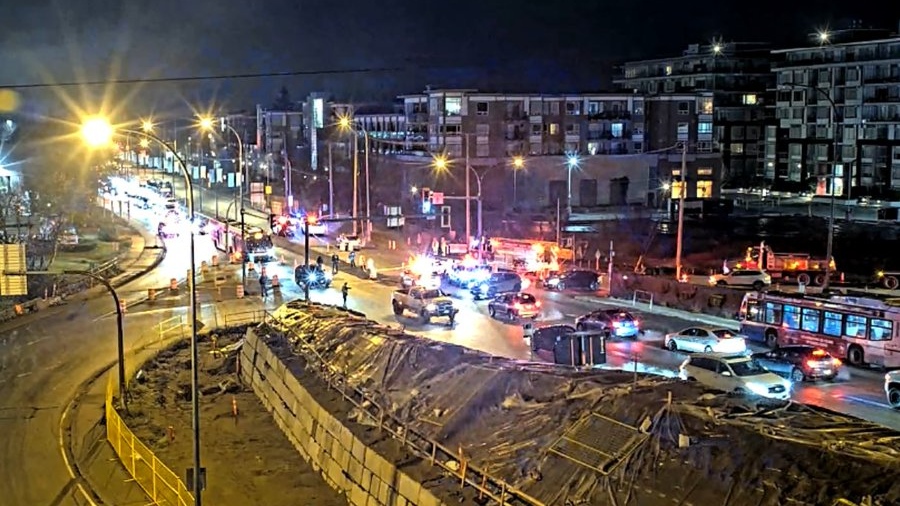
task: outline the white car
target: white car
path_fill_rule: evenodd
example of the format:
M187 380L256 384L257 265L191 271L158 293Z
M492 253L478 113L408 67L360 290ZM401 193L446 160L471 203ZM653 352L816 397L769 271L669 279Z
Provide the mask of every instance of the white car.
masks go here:
M665 347L671 351L706 352L729 353L739 354L747 351L745 337L728 329L712 327L690 327L677 332L665 335Z
M708 284L721 287L728 286L752 287L756 290L760 290L765 287L771 285L772 280L770 275L762 271L756 270L734 270L726 274L717 274L710 276Z
M744 355L735 355L704 353L690 356L680 367L679 374L681 379L689 381L696 381L712 389L741 395L762 397L770 399L785 400L791 399L791 382L767 370L752 358Z
M361 247L361 241L358 235L342 235L338 237L337 244L339 251L358 251Z
M77 246L79 243L79 237L76 230L74 228L70 228L60 233L58 239L58 243L60 246L71 247Z
M886 373L885 377L885 391L888 403L890 404L892 408L900 410L900 370L897 370Z

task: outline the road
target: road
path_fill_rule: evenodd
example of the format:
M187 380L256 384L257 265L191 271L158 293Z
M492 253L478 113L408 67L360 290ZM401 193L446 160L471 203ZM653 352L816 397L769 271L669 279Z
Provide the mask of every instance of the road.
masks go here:
M0 444L0 481L4 494L4 505L79 504L59 449L60 418L66 405L74 397L79 384L97 370L115 360L115 321L111 299L104 295L81 302L74 302L9 322L0 328L0 427L4 435ZM487 315L486 304L463 296L457 300L461 310L454 330L439 324L423 326L392 314L389 302L393 286L341 272L330 289L312 292L313 301L334 304L340 303L339 286L346 281L351 287L350 306L385 324L405 326L408 331L429 339L460 345L499 356L525 360L531 358L520 327L492 319ZM167 240L168 254L157 270L117 290L129 307L126 319L126 349L133 349L149 339L146 331L164 320L186 314L186 296L163 298L152 306L143 302L148 288L166 288L171 278L183 278L189 266L186 238ZM900 430L900 416L887 408L880 390L882 375L875 371L852 369L848 380L833 383L803 385L796 389L795 399L867 419ZM697 323L686 318L629 308L641 321L647 332L637 341L616 341L609 344L609 366L631 370L636 363L639 370L671 375L685 356L661 348L662 334ZM278 275L282 282L281 294L263 301L258 298L258 287L249 281L248 305L271 308L301 295L292 278L293 263L302 257L302 244L296 239L291 243L279 241L278 253L286 262L267 265L269 276ZM572 294L533 290L544 304L539 323L571 322L574 317L611 302ZM206 290L201 298L201 319L220 322L216 302L235 289L234 281L222 287L226 294ZM210 259L215 252L207 236L197 236L197 262ZM133 208L132 216L142 220L149 230L156 230L156 217ZM382 255L381 270L399 267L390 264L389 255ZM240 266L221 267L236 274ZM325 252L317 245L313 255ZM393 252L394 260L403 256Z
M454 330L437 323L423 327L413 320L393 315L390 304L390 292L398 287L340 274L331 289L310 294L314 301L340 305L340 286L345 280L351 284L350 306L377 321L387 324L403 326L407 331L433 340L455 344L503 357L525 360L531 359L530 350L524 341L521 327L493 319L487 314L487 303L474 301L464 293L457 301L461 310ZM847 367L838 381L809 383L795 386L794 399L871 421L900 431L900 416L886 404L883 389L883 371ZM637 341L624 340L608 343L609 367L633 370L636 362L639 371L674 376L687 355L663 349L663 334L700 323L688 313L672 311L678 316L627 307L642 323L645 334ZM580 293L558 293L529 288L542 302L543 313L537 324L572 323L576 317L600 307L620 307L620 303ZM286 288L301 296L292 280L292 268L295 261L303 263L303 236L297 238L277 240L279 256L285 257L285 265L271 265L269 275L277 272ZM378 258L379 271L396 272L408 254L401 245L398 251L364 250L364 254ZM328 258L333 250L326 251L322 246L329 238L311 240L311 258L321 255ZM244 215L248 223L268 229L268 221L257 212ZM206 196L202 210L212 215L214 199Z

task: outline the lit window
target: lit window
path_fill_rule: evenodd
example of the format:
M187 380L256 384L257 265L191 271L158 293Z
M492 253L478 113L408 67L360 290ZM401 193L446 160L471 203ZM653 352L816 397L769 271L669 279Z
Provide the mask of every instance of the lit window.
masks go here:
M667 65L665 68L665 75L670 76L668 75L672 75L673 71L673 69L671 65Z
M549 126L549 134L552 135L557 135L559 132L559 124L557 123L551 123Z
M713 174L713 169L708 167L702 167L697 169L697 175L700 176L712 176Z
M680 181L673 181L671 185L671 197L674 199L678 199L682 198L682 194L685 186L685 182L678 180Z
M710 122L700 122L698 125L698 133L701 134L712 134L713 128L713 124Z
M688 135L689 131L689 123L685 122L680 122L677 126L677 134L680 135Z
M611 132L613 137L616 138L621 138L623 134L623 124L621 123L613 123L611 126Z
M748 105L756 105L758 100L756 94L745 94L742 96L742 100L743 104Z
M740 143L734 143L730 144L730 150L732 154L743 154L744 152L744 144Z
M712 198L713 182L711 181L705 180L697 181L697 187L696 194L697 198Z
M445 100L445 114L453 116L461 114L462 97L447 97Z

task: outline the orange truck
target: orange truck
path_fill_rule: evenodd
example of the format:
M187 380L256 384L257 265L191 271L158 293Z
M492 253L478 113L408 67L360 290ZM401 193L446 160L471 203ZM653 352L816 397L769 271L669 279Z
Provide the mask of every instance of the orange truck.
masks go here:
M748 247L744 258L729 263L729 268L743 270L762 270L769 274L774 281L789 282L795 282L807 285L813 284L820 286L824 284L827 270L827 259L823 257L814 257L805 253L782 253L776 252L763 241L757 246ZM833 257L830 268L831 276L838 275Z

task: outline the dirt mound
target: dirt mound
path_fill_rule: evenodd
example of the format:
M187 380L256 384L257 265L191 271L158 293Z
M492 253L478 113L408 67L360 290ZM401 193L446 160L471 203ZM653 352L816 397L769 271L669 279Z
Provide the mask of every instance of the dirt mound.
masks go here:
M869 494L877 504L899 504L900 434L866 422L801 405L755 406L738 399L705 391L697 385L651 377L634 378L631 374L606 371L581 371L492 357L460 347L423 340L333 308L290 302L278 310L268 332L286 332L292 346L319 357L321 373L339 375L403 421L414 431L451 448L459 448L468 462L509 483L522 504L703 504L731 505L830 504L838 498L858 500Z

